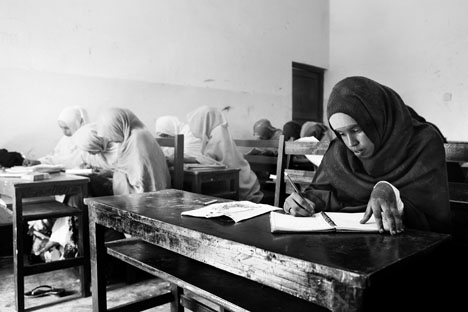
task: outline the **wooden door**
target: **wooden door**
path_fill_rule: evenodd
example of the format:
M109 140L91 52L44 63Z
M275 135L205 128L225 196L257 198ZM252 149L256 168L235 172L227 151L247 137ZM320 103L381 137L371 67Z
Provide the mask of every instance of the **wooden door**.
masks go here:
M292 119L301 123L308 121L316 121L323 122L323 85L324 69L309 65L293 62L292 68L293 66L292 93L293 93L292 100L293 107L292 112Z

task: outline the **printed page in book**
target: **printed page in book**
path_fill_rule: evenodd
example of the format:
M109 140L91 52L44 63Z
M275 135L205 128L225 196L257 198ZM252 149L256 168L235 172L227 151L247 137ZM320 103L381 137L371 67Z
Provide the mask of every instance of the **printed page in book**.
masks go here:
M323 232L328 231L351 232L378 232L376 223L373 217L366 224L361 224L360 221L365 213L351 213L327 212L326 214L336 225L335 227L326 221L321 213L317 213L310 217L296 217L284 214L272 212L270 215L271 233L284 232Z
M194 210L186 211L182 212L181 215L186 216L209 218L219 217L224 216L228 217L235 222L239 222L243 220L249 219L259 215L261 215L274 210L279 210L282 208L275 207L270 205L262 204L258 204L248 201L234 201L232 202L220 203L216 203L200 208Z

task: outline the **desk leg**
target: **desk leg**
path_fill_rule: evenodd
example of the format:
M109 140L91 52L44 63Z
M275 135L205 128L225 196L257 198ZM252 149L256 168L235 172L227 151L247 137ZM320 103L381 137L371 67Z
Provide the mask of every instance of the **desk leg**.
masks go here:
M15 294L16 311L21 312L25 310L24 289L24 254L23 231L22 210L22 197L18 194L16 194L15 199L13 213L13 251Z
M106 284L105 271L106 249L104 241L104 233L106 228L104 226L97 224L91 219L89 230L90 236L90 249L92 288L92 294L93 312L100 312L107 311Z

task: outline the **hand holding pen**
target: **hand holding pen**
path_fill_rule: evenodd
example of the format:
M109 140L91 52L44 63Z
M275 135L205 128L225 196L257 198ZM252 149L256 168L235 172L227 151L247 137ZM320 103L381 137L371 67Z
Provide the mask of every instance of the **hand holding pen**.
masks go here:
M297 216L312 216L315 212L315 205L313 202L306 199L299 190L286 172L284 174L286 180L290 183L294 190L294 191L286 200L283 207L285 212L292 215Z

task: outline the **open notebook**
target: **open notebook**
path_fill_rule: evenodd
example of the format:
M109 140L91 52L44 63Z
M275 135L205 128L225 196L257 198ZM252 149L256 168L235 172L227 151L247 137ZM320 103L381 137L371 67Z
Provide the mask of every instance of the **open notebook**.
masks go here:
M237 222L255 217L266 213L275 210L281 210L281 208L275 207L270 205L262 204L258 204L248 201L234 201L232 202L216 203L200 208L193 210L181 212L181 216L187 216L207 218L221 217L223 216L228 217L235 222Z
M325 212L316 213L310 217L296 217L285 214L272 212L270 215L271 233L284 232L328 232L332 231L343 232L378 232L377 224L373 216L365 224L361 224L360 221L364 216L364 212L359 213Z

